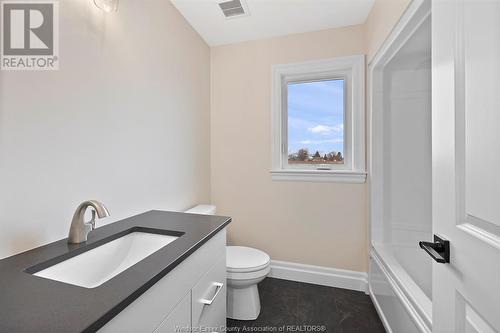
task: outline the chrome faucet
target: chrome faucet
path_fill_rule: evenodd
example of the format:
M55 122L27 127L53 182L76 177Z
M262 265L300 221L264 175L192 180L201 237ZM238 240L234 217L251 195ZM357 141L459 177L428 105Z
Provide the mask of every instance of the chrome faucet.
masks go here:
M110 215L107 209L101 202L94 200L89 200L81 203L77 208L75 212L72 220L68 238L68 243L81 243L87 241L87 237L89 232L95 229L96 213L99 219L100 218L108 217ZM92 217L90 221L86 222L84 221L85 213L88 207L91 207L92 211Z

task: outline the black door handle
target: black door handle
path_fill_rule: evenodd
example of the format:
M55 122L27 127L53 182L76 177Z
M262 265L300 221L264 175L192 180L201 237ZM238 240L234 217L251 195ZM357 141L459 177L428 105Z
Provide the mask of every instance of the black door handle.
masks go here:
M436 262L441 263L450 263L450 250L449 241L441 237L434 235L434 242L430 242L422 241L419 242L419 246L427 252Z

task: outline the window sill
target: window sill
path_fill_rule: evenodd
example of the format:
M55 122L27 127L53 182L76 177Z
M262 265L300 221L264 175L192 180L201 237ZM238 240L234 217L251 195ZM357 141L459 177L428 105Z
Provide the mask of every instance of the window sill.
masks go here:
M329 182L346 183L361 184L366 182L366 172L348 171L317 170L293 170L290 169L286 170L271 170L272 181L292 181L315 182Z

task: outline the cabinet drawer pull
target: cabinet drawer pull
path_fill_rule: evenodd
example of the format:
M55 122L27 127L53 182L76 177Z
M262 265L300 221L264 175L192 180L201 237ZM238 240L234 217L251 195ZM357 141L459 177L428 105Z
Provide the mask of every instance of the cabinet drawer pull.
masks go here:
M211 300L203 299L201 299L201 303L207 305L211 305L214 301L222 289L224 285L225 284L217 282L213 284L216 286L216 290L214 295Z

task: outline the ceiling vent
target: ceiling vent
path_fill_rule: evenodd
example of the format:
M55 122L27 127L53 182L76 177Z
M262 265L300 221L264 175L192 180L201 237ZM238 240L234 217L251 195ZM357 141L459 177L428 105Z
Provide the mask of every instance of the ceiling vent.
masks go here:
M231 18L244 16L248 14L248 10L244 7L246 7L243 1L244 0L229 0L231 1L227 1L219 2L218 4L226 18Z

